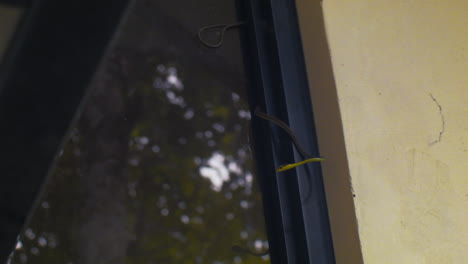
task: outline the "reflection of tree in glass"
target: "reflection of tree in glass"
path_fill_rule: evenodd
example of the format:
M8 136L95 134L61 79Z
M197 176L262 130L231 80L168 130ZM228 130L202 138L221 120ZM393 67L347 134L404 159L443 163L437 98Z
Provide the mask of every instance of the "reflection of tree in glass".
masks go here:
M258 193L252 192L253 185L252 166L245 139L246 135L238 132L247 124L248 117L246 106L239 106L239 96L228 89L218 86L211 91L206 89L207 96L198 96L201 100L197 103L186 89L194 89L191 85L181 81L174 73L164 77L158 77L153 83L153 89L156 85L156 94L166 94L165 101L154 105L158 109L142 111L146 113L157 113L163 111L173 112L170 123L164 124L169 128L162 131L154 131L154 125L142 124L141 130L135 129L132 134L136 139L131 143L130 160L132 165L130 170L140 171L144 156L153 157L153 165L145 168L146 172L130 174L143 176L138 181L141 190L130 191L137 198L140 192L150 204L140 207L140 223L135 225L137 230L135 244L143 244L145 239L139 239L138 232L143 237L152 232L164 242L153 245L152 249L144 250L142 246L134 246L136 262L145 260L140 257L151 255L153 260L193 263L211 263L216 260L222 263L231 263L234 259L238 262L252 258L252 261L258 261L258 257L244 255L238 256L230 249L235 243L244 244L250 240L249 247L255 248L255 238L265 239L261 229L261 202ZM165 115L152 114L153 124L166 122ZM153 224L149 226L144 223L147 218L153 219ZM160 64L156 67L161 70L167 68ZM152 96L147 93L146 100ZM155 208L151 211L152 203ZM238 106L233 108L235 102Z
M215 55L194 57L200 48L192 43L183 26L176 23L171 27L167 26L171 18L164 14L155 14L137 5L135 13L124 28L117 45L107 59L93 86L94 91L76 128L74 128L48 184L47 189L17 247L11 263L245 263L259 263L268 259L232 251L232 246L239 245L260 253L268 248L263 227L261 199L254 181L253 166L247 142L247 128L250 116L246 103L244 78L220 57L213 61ZM228 60L239 59L235 53ZM165 36L165 41L154 36Z

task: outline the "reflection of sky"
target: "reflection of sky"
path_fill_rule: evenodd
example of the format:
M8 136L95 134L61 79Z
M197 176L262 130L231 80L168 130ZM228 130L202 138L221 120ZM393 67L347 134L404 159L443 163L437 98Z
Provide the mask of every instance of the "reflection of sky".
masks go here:
M203 166L199 168L199 172L202 177L207 178L211 182L213 190L217 191L221 191L222 187L224 183L230 180L230 173L240 176L237 180L232 182L229 187L233 190L237 189L240 186L246 187L246 193L250 194L250 190L253 182L253 177L251 173L247 172L243 176L243 171L241 167L234 161L225 162L226 158L220 152L214 152L207 162L207 166ZM241 203L241 207L246 208L249 206ZM201 161L196 162L198 165Z
M183 90L184 86L182 82L180 80L177 75L177 69L174 67L166 67L165 65L161 64L159 65L158 65L156 69L161 75L166 76L165 80L161 79L163 78L157 77L154 81L153 86L156 88L165 90L169 88L174 88L177 90Z
M153 82L153 88L164 90L167 98L171 104L177 105L183 108L186 104L184 98L176 95L175 91L180 91L184 89L184 85L180 79L177 75L177 69L173 67L167 67L161 64L157 66L157 71L164 77L156 77ZM191 118L186 118L189 119Z
M39 255L40 251L46 247L53 248L57 247L57 243L55 235L49 233L43 232L40 234L36 234L31 228L27 228L24 232L24 236L23 239L33 241L35 246L29 247L29 253L33 255ZM27 263L28 259L28 255L23 252L19 255L20 263ZM18 240L15 246L15 250L26 250L23 245L23 242L20 240ZM10 257L6 263L7 264L13 264L12 260Z
M225 157L219 153L215 152L210 158L207 163L208 167L204 166L199 169L201 176L207 178L211 181L213 190L220 191L224 182L230 180L229 174L229 169L224 165Z

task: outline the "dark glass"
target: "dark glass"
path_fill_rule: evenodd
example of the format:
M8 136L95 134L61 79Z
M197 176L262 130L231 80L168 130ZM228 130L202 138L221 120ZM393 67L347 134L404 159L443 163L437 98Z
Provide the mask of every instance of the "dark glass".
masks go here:
M248 252L263 253L269 248L265 232L261 195L258 189L249 142L250 114L246 96L249 85L244 71L239 36L239 28L233 28L226 32L222 45L215 49L204 46L197 37L198 30L206 25L238 23L234 1L148 1L138 0L132 5L115 41L91 84L91 92L78 120L70 132L69 139L60 154L29 222L20 236L9 263L68 263L91 264L124 263L211 263L269 263L269 255L257 256ZM220 38L220 30L209 30L201 35L208 41L217 42Z
M2 61L3 56L9 44L11 38L16 28L19 21L20 17L23 12L23 9L4 5L0 4L0 66Z

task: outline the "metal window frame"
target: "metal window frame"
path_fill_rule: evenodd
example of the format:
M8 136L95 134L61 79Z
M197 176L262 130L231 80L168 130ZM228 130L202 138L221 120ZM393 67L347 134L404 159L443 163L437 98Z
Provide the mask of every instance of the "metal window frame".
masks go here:
M332 238L321 168L319 163L310 163L282 173L277 173L273 170L282 164L301 161L300 156L294 148L288 135L278 127L254 116L253 121L253 134L261 186L264 197L264 203L268 234L270 242L270 252L272 263L335 263ZM247 61L251 65L252 79L255 85L250 94L250 104L253 111L258 107L268 114L275 116L289 124L303 146L310 154L319 156L317 137L315 128L310 94L295 1L287 0L246 0L241 7L247 22L246 48L248 52Z

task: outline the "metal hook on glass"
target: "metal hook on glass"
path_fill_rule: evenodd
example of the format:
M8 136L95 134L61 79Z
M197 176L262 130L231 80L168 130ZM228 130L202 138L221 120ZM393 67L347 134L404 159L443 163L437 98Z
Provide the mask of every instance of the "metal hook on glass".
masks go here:
M226 31L229 29L241 26L245 24L245 22L237 22L239 23L225 24L219 24L203 27L199 29L198 33L198 37L201 43L202 43L206 46L212 48L217 48L221 46L224 40L224 36ZM221 29L217 32L220 33L219 41L213 44L211 44L206 41L202 38L202 34L203 32L211 29L216 29L214 28L219 28Z

